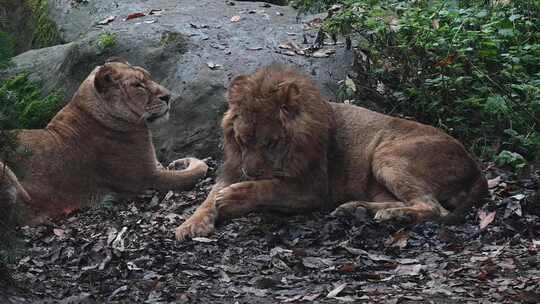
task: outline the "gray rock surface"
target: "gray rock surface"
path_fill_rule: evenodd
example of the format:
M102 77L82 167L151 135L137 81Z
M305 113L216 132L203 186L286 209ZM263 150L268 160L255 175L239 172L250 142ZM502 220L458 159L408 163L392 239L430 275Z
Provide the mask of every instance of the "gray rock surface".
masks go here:
M191 1L147 0L90 0L85 3L71 0L49 0L50 17L57 23L64 40L70 43L27 52L14 58L14 67L0 73L0 79L25 71L31 72L31 79L43 82L45 91L61 88L68 99L91 70L112 55L126 57L132 64L142 66L150 71L155 79L170 89L176 96L170 123L156 132L156 146L160 158L164 161L188 155L204 158L210 156L220 158L220 119L226 108L225 93L227 84L236 74L247 73L274 62L292 65L312 75L326 97L332 99L337 89L337 82L344 78L352 57L342 44L325 46L337 50L329 58L321 58L282 54L287 51L279 48L280 44L292 41L302 48L310 46L302 43L305 35L310 43L315 39L316 30L307 28L293 8L284 6L263 7L261 2L239 2L208 0ZM115 42L113 46L103 48L102 39L104 34L114 35ZM125 20L131 13L145 13L144 17ZM113 15L115 20L103 26L99 22ZM231 21L232 16L239 16L240 20L236 22ZM309 21L314 17L304 16L303 20ZM151 10L160 10L150 15Z

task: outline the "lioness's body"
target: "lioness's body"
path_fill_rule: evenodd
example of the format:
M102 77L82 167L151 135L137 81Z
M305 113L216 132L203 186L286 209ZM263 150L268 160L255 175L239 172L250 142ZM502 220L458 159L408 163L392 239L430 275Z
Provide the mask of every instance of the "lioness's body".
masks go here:
M29 152L28 157L21 157L20 166L23 173L20 182L32 199L32 205L41 210L49 210L54 213L60 213L66 208L77 208L79 204L85 204L98 200L106 193L136 193L151 187L160 187L155 183L158 169L150 132L146 126L137 126L126 132L116 132L104 126L80 110L73 104L69 104L56 116L44 130L22 130L19 134L19 144ZM82 102L81 98L75 98L76 102Z
M18 144L28 153L23 153L17 164L22 174L17 178L27 194L28 219L45 216L54 216L90 203L96 203L107 193L131 194L141 192L148 188L168 190L189 188L206 173L207 166L199 160L191 159L188 169L180 171L159 169L148 124L168 119L170 93L163 87L153 81L147 72L141 68L131 66L125 62L110 62L101 67L96 68L82 84L71 100L51 121L44 130L21 130L18 134Z
M176 229L177 239L213 233L215 218L232 218L257 210L270 210L295 213L324 208L329 209L339 206L338 210L365 208L371 211L377 220L402 219L419 219L447 217L450 210L463 211L487 192L487 183L476 163L459 142L436 128L411 121L388 116L355 106L325 102L310 78L283 66L272 66L250 75L238 76L230 85L228 94L229 108L223 119L225 158L222 173L208 197L193 216Z

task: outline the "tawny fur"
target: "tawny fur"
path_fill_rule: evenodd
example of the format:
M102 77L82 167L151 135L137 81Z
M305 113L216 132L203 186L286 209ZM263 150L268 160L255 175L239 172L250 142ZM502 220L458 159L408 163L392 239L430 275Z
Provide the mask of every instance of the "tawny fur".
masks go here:
M19 130L18 135L18 143L28 153L23 153L17 164L21 175L17 177L20 183L17 187L19 195L26 197L27 220L59 215L82 206L97 202L107 193L134 194L149 188L164 190L180 190L192 187L198 179L206 174L207 166L201 161L193 158L176 161L189 165L185 170L165 170L157 167L157 161L150 131L147 126L168 119L170 104L170 92L152 80L148 72L140 67L131 66L125 61L107 63L95 69L82 84L71 100L51 121L44 130ZM9 175L11 185L16 182L14 175Z
M229 109L223 119L225 161L222 174L206 200L197 210L193 216L176 229L177 239L213 233L215 219L241 216L252 211L268 210L296 213L325 208L341 211L364 207L372 212L377 220L404 219L421 220L431 218L450 218L450 211L461 212L467 209L487 192L487 183L476 162L459 142L436 128L411 121L388 116L356 106L326 102L310 78L284 66L270 66L251 75L239 76L231 82L228 93Z

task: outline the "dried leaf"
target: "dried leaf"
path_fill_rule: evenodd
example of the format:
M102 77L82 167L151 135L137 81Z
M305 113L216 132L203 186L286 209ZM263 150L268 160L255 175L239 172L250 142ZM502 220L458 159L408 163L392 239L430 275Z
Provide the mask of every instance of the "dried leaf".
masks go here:
M116 19L116 16L108 16L108 17L98 22L99 25L106 25L112 22Z
M217 64L213 62L207 62L207 66L211 69L213 70L221 68L221 65L219 64Z
M502 180L501 176L498 176L492 179L488 180L488 188L491 189L496 187L500 184Z
M494 220L496 213L495 211L488 213L482 210L481 209L478 213L478 215L480 219L480 225L479 223L480 230L482 230L486 227Z
M432 26L435 30L439 29L440 25L439 20L437 19L433 19L432 22Z
M143 270L137 266L134 262L127 262L126 265L128 270L136 271L141 270Z
M408 240L409 236L408 232L402 229L392 235L385 243L386 246L391 247L405 248L407 245Z
M292 49L291 45L287 42L283 43L282 43L278 45L278 48L283 49Z
M195 237L193 238L192 239L192 240L198 242L202 243L206 243L217 242L217 240L216 239L212 239L204 237Z
M508 200L507 206L505 210L504 217L505 218L507 218L513 214L515 214L519 216L522 216L522 209L521 205L520 200ZM523 197L525 197L524 194Z
M124 235L127 231L128 229L127 227L123 227L121 231L118 233L116 237L112 243L112 248L113 248L121 252L125 250L124 241Z
M425 266L420 264L415 264L413 265L398 265L398 266L395 270L396 274L400 275L411 276L416 276L420 274L421 270L425 268Z
M65 230L57 228L54 228L53 231L54 234L59 237L63 237L65 234Z
M433 66L438 67L447 67L455 62L456 57L457 58L456 54L450 54L450 55L438 62Z
M330 55L335 53L335 49L320 49L311 54L312 57L319 58L325 58L330 56Z
M327 294L326 298L335 298L347 285L347 283L342 283L344 284L339 285Z
M124 20L124 21L128 21L129 20L138 18L146 16L145 15L145 14L141 12L137 12L139 13L133 13L128 15Z
M301 298L303 299L301 300L308 301L313 301L319 297L320 295L320 293L314 293L316 294L306 295Z
M303 265L308 268L315 269L323 269L333 265L333 261L329 259L325 259L317 257L306 257L302 259L302 261Z
M346 263L342 265L338 268L338 271L346 273L351 273L355 271L357 267L356 264L352 263Z

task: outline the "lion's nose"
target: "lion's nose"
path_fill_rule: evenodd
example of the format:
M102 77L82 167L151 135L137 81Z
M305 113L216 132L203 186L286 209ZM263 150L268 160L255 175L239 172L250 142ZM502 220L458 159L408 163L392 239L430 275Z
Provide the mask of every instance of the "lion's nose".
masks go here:
M160 96L159 95L159 99L166 102L168 104L170 103L171 95L169 94L164 94Z

